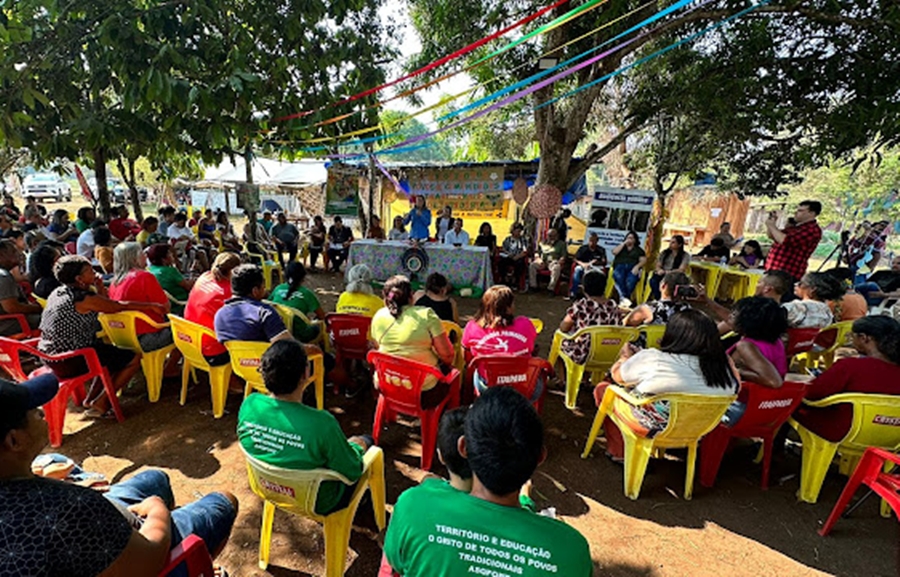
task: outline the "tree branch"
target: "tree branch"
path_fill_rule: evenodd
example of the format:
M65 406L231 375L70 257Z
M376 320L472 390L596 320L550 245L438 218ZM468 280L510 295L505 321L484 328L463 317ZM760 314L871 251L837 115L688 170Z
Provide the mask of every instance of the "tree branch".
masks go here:
M599 147L595 144L592 144L582 159L571 164L567 176L567 181L566 190L568 190L589 168L615 149L631 135L638 131L643 123L637 120L633 120L607 143Z

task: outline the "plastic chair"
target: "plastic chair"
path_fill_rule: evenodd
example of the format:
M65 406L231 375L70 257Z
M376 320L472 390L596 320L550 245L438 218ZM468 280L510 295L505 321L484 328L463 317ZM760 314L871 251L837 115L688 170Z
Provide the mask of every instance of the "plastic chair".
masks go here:
M841 393L816 401L803 401L809 407L826 407L844 403L852 404L853 415L850 429L843 439L835 444L820 437L793 419L788 421L797 431L802 441L801 487L798 495L800 500L809 503L816 503L825 477L836 453L841 455L839 471L846 476L854 469L865 450L870 447L885 449L894 452L900 449L900 396L853 393Z
M44 310L46 307L47 301L48 300L37 296L32 293L32 297L38 305L39 304Z
M441 323L444 330L454 346L455 354L453 365L462 374L465 370L466 362L465 355L462 344L463 329L458 325L451 321L442 320Z
M827 536L839 519L857 490L861 484L866 485L882 498L881 513L882 517L889 517L892 509L900 517L900 475L891 472L896 466L900 465L900 457L890 452L876 448L867 448L825 523L819 531L820 535Z
M153 351L145 352L141 347L136 330L137 321L141 320L157 330L161 330L170 328L170 323L158 323L149 318L146 314L135 311L127 311L118 313L102 313L97 317L106 335L114 346L141 354L141 364L145 377L150 402L157 402L160 396L164 370L167 357L175 348L175 344Z
M620 428L625 443L624 484L626 496L635 501L638 497L651 453L670 448L687 448L688 452L684 499L691 500L698 441L718 425L727 408L737 396L682 394L668 394L639 399L634 397L619 386L610 385L606 390L592 426L582 458L587 458L604 420L608 417ZM628 422L619 415L633 408L662 401L669 401L670 411L667 427L652 438L643 437L629 427Z
M374 351L370 351L367 356L368 362L373 365L376 373L378 386L378 399L373 428L373 437L377 445L379 441L381 430L385 422L393 422L397 413L418 417L421 423L422 450L421 468L426 471L430 470L436 446L439 419L445 407L458 405L460 372L453 368L448 375L443 375L439 369L419 362ZM426 409L421 406L422 385L428 375L436 377L439 383L449 383L450 389L447 396L433 407Z
M560 286L565 282L571 282L571 276L566 277L563 273L570 270L571 268L569 264L569 257L567 256L560 260L562 260L560 264L561 271L556 283L553 287L549 287L549 280L552 276L551 271L549 269L542 269L537 271L537 278L546 278L548 281L548 290L553 292L554 296L558 296L560 292Z
M265 570L269 562L272 527L276 508L311 519L323 524L325 540L325 573L327 577L340 577L344 572L346 555L355 514L366 489L370 490L377 527L381 530L386 526L386 505L383 451L377 447L370 447L363 457L363 474L357 482L348 506L325 516L315 513L315 504L320 484L324 481L339 481L347 485L354 485L348 479L333 471L325 469L303 470L290 470L268 465L244 453L247 464L250 487L254 493L264 500L259 551L259 568Z
M538 335L539 334L541 333L544 327L544 323L542 319L536 318L530 318L529 320L531 321Z
M720 424L704 437L701 445L700 484L705 487L712 487L715 482L722 460L732 438L763 438L762 458L763 463L761 485L763 491L768 488L769 474L774 437L793 412L801 403L806 392L807 383L793 382L784 382L780 388L774 389L746 381L741 388L747 392L746 411L739 421L732 427Z
M83 357L88 371L81 375L66 379L60 379L59 391L53 399L43 407L48 426L50 445L55 448L61 446L63 438L63 428L69 397L74 398L76 402L82 402L85 396L84 386L95 378L100 378L109 401L118 422L125 421L108 371L101 364L94 349L86 348L51 356L38 350L35 342L18 341L0 336L0 366L20 382L33 377L51 372L50 368L43 366L26 375L21 363L21 354L28 354L44 361L59 361L72 358Z
M224 343L230 355L231 365L233 373L245 380L246 384L244 395L245 399L254 390L269 394L259 370L262 356L272 343L267 342L247 341L228 341ZM324 409L324 362L322 352L315 346L306 346L309 364L312 368L308 380L302 384L303 389L310 384L315 384L316 405L319 410Z
M262 268L265 280L265 286L267 291L271 291L272 288L281 282L282 277L282 273L280 265L278 261L273 259L271 254L267 253L265 255L248 251L246 254L250 262L257 264ZM277 280L274 278L277 273Z
M468 369L470 374L478 373L488 387L493 386L510 386L530 400L534 397L536 387L539 379L543 378L545 385L541 396L532 402L537 412L541 414L548 379L554 374L553 367L545 360L535 357L525 357L513 355L490 355L475 357L469 364ZM479 394L476 388L475 395Z
M825 369L830 368L834 361L835 350L845 345L852 329L852 321L842 321L823 328L816 337L814 346L808 351L798 356L797 360L803 368L823 366Z
M192 534L184 538L180 544L170 551L168 561L164 569L159 573L160 577L164 577L173 573L178 566L185 562L188 577L213 577L214 571L211 557L204 541L196 535Z
M204 338L216 340L215 334L208 328L169 313L175 344L184 357L182 373L182 387L180 399L181 406L186 403L187 389L191 375L197 381L195 369L203 370L209 374L214 419L223 417L229 382L232 372L232 368L230 362L220 366L211 366L203 355L201 346Z
M639 280L631 295L627 297L634 303L642 303L646 301L645 294L646 291L649 295L649 290L647 290L648 281L647 270L642 270ZM613 276L613 268L610 266L607 276L607 281L604 294L606 298L609 298L615 288L615 284Z
M19 324L20 332L12 335L7 335L7 338L11 338L17 340L27 339L39 336L41 333L39 329L31 329L24 314L18 313L13 313L9 314L0 314L0 320L14 320Z
M316 326L320 327L318 335L315 340L310 343L315 345L324 351L330 352L330 345L323 322L319 320L311 320L301 311L293 307L267 300L263 302L273 307L278 312L289 331L293 331L294 322L297 318L304 324L311 327Z
M816 328L805 328L801 329L795 328L789 328L787 331L788 341L786 345L786 355L789 362L795 356L799 354L804 353L812 349L815 343L816 338L819 334L820 330Z
M576 405L577 396L585 370L590 372L592 382L598 382L602 379L604 374L614 363L622 346L629 341L634 340L638 333L638 328L615 326L595 326L581 329L570 335L559 330L555 332L548 361L554 367L558 357L562 359L566 370L566 398L565 403L567 408L574 409ZM561 345L563 341L577 338L582 335L590 335L590 350L586 364L578 364L562 350Z
M363 315L328 313L325 319L325 323L331 345L335 355L336 367L343 367L346 360L355 360L366 361L366 356L369 351L369 333L372 319ZM335 383L335 393L340 388Z
M664 335L666 326L664 325L642 325L636 328L639 335L642 332L646 333L647 337L647 348L659 348L659 342Z
M165 290L164 292L168 300L174 305L180 306L183 309L186 305L188 301L181 301L175 298L172 294Z

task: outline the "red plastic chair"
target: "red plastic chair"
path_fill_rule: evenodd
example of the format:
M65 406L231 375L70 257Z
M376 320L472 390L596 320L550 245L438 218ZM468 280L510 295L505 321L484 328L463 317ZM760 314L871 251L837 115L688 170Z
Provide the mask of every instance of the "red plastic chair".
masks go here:
M555 296L559 296L560 287L564 282L571 283L571 280L574 269L569 263L570 259L566 256L562 260L560 265L561 269L560 275L554 287L549 286L549 281L552 275L549 269L544 269L537 271L537 279L546 278L548 283L548 290L552 290ZM570 275L566 276L566 271L568 271Z
M516 390L528 399L533 399L539 378L543 378L545 385L540 397L533 402L537 412L541 413L548 379L554 374L553 368L546 360L535 357L528 358L512 355L490 355L475 357L468 365L468 374L473 374L476 370L488 387L493 386L510 386ZM475 396L479 394L475 388Z
M84 374L66 379L60 379L60 388L56 396L43 407L48 425L50 444L54 449L62 445L63 429L68 401L71 396L77 404L85 400L84 385L96 377L100 378L118 422L125 421L108 371L101 364L94 349L87 348L56 355L49 355L38 350L34 341L18 341L0 336L0 366L20 382L28 378L34 377L52 371L47 367L40 367L26 376L21 364L21 354L31 355L45 361L56 361L80 357L84 358L88 371Z
M354 360L366 361L366 356L369 351L369 332L372 319L364 315L328 313L325 319L325 324L335 355L336 367L343 367L345 361ZM337 383L335 385L335 392L339 392Z
M0 320L14 320L18 322L20 328L20 332L13 335L8 335L7 338L18 340L26 339L35 337L41 334L39 329L31 329L24 314L19 313L12 314L0 314Z
M75 241L70 241L65 244L65 248L66 252L70 255L74 255L77 254L77 245Z
M180 564L185 563L188 577L214 577L214 570L211 557L203 540L197 536L192 534L184 538L180 544L170 551L169 557L166 567L159 573L160 577L165 577L172 573Z
M812 349L820 332L819 328L805 328L801 329L795 328L791 328L787 330L788 341L786 347L786 356L789 361L795 355L809 351Z
M732 438L763 438L762 460L763 464L761 486L764 491L768 486L773 440L778 431L802 401L806 392L806 383L796 382L784 382L781 388L775 389L748 382L742 384L742 395L747 392L746 411L739 421L731 428L721 423L701 440L700 463L700 484L708 489L714 485L722 460Z
M453 368L446 376L435 367L401 357L397 357L376 351L370 351L367 356L368 362L373 365L377 377L378 389L378 399L373 428L373 439L378 445L381 429L384 423L394 421L398 413L420 418L422 443L421 468L426 471L430 470L436 446L437 432L440 417L445 407L453 407L458 404L460 372ZM436 406L426 409L421 406L422 386L427 375L432 375L442 382L450 384L450 390L447 396Z
M889 516L888 506L900 517L900 474L885 472L888 467L892 469L896 466L900 466L900 456L894 454L883 449L871 447L867 448L824 525L819 531L820 535L827 536L844 511L857 490L861 484L868 486L883 499L881 507L881 514L885 517Z

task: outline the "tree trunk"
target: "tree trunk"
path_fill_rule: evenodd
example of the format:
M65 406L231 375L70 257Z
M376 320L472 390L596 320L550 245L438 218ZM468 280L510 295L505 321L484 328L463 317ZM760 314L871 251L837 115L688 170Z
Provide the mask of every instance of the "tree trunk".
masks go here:
M666 208L667 193L660 179L658 177L654 179L654 190L657 195L654 210L655 220L652 224L650 242L646 248L647 256L647 270L652 272L655 266L661 247L662 240L664 233L664 226L668 216L668 212Z
M95 178L97 189L97 197L99 214L99 218L108 222L111 217L109 192L107 185L107 176L106 169L107 151L103 148L98 148L93 151L92 155L94 163Z
M249 222L249 231L250 241L256 243L257 241L257 226L256 213L258 207L255 206L245 207L245 208ZM245 149L244 156L245 164L246 180L248 184L253 184L252 165L252 146L248 143ZM226 211L228 206L227 197L228 193L226 189Z
M135 180L134 167L135 169L135 161L129 158L127 168L124 164L120 156L117 160L118 168L129 190L129 196L132 206L132 212L136 221L140 224L143 220L143 215L138 192Z

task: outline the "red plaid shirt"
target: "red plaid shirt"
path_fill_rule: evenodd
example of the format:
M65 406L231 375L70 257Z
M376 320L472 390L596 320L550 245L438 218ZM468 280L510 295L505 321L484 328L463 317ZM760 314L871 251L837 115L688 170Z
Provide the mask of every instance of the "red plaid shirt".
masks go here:
M806 272L809 259L822 237L822 231L815 219L802 224L788 228L783 231L786 236L783 242L774 244L766 258L765 265L765 270L781 270L791 275L795 280L799 280Z

